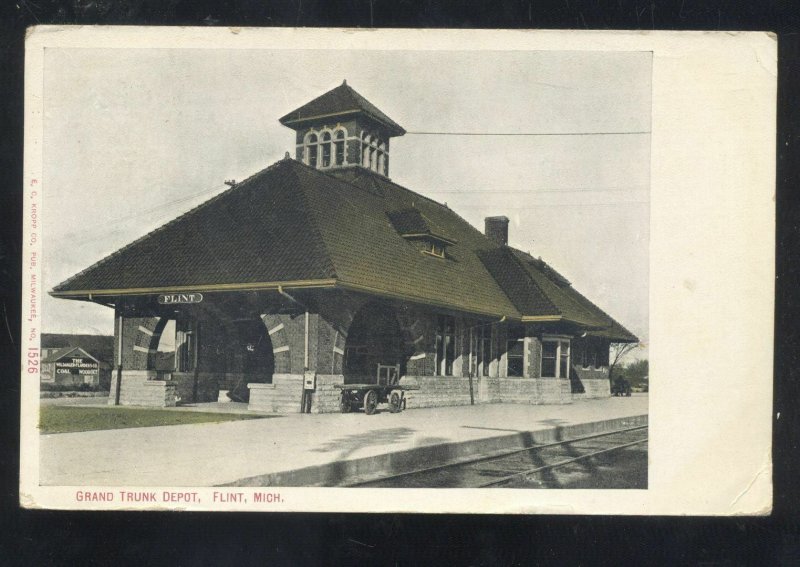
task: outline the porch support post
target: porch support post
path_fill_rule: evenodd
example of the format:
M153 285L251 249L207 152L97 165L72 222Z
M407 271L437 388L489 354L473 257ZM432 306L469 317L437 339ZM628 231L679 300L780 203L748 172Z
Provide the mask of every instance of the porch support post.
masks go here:
M121 312L118 318L117 337L118 344L117 345L116 384L114 399L114 405L119 405L120 403L121 384L122 380L123 334L123 316Z

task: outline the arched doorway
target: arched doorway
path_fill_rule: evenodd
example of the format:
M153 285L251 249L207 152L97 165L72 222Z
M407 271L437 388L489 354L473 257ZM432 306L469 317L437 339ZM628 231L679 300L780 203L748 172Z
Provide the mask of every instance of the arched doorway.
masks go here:
M274 370L274 357L272 344L264 323L259 319L235 320L232 326L229 356L230 362L229 366L239 377L234 386L228 393L228 397L235 401L245 402L249 401L249 394L248 383L271 383Z
M399 366L399 375L402 376L405 372L406 353L401 330L394 308L382 302L371 302L360 309L351 323L346 340L343 369L344 383L375 383L377 379L377 365Z
M149 353L149 359L148 368L155 369L158 373L160 380L165 375L176 371L176 321L172 319L161 318L156 326L153 336L157 341L155 352Z

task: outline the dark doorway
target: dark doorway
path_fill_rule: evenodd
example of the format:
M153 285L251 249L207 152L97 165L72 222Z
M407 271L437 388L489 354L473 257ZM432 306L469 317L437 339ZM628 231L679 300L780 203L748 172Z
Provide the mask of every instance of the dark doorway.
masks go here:
M230 354L232 359L230 368L243 376L228 394L233 401L249 402L249 394L248 383L271 383L274 370L274 358L272 344L264 324L259 318L251 320L239 320L234 322L234 337L232 337Z
M344 360L344 383L376 383L378 365L399 366L399 376L405 373L405 356L401 330L394 308L384 303L374 302L363 306L355 316L349 330L346 342Z

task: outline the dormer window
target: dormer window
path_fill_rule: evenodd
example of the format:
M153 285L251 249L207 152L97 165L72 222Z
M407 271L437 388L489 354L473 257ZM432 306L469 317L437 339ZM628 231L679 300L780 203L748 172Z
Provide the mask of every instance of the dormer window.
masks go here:
M434 240L427 239L423 241L423 251L428 254L438 257L443 258L445 257L445 248L443 244Z
M398 233L423 253L440 258L447 258L446 250L447 246L456 244L455 240L445 235L441 229L419 210L415 208L408 208L399 210L387 212L390 222Z

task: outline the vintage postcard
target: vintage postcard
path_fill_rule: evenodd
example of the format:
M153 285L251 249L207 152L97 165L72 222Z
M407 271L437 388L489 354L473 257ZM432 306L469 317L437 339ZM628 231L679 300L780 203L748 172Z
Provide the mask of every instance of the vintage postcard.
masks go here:
M773 327L776 39L768 33L722 33L67 27L31 28L26 50L21 506L35 508L76 509L622 514L768 514L771 509L772 331Z

